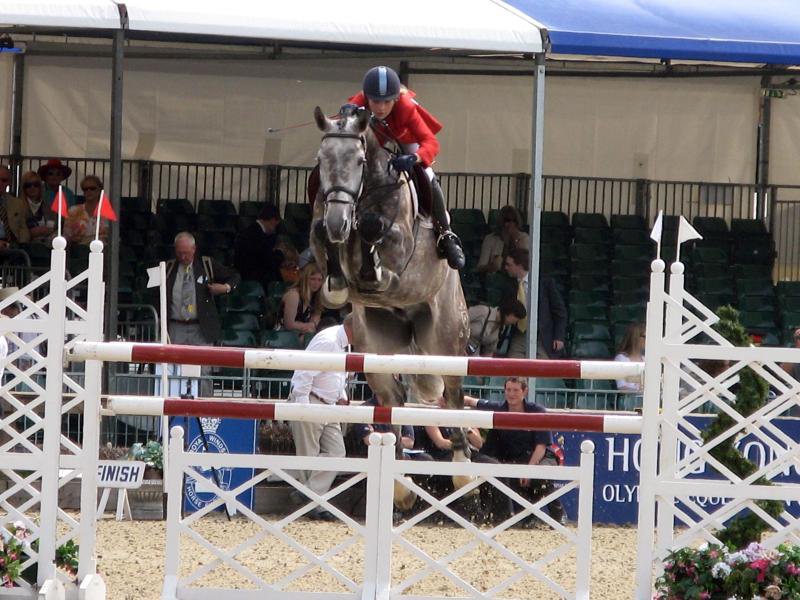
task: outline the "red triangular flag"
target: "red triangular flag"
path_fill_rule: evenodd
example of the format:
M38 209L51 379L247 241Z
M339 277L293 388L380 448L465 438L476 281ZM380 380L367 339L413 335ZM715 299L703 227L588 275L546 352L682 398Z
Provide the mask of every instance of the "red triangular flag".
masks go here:
M51 210L55 213L61 216L66 216L68 211L66 195L63 191L62 186L59 185L58 191L55 194L53 202L51 206Z
M113 221L118 221L117 216L111 204L110 198L103 192L102 196L97 208L93 217L97 217L98 208L101 217Z

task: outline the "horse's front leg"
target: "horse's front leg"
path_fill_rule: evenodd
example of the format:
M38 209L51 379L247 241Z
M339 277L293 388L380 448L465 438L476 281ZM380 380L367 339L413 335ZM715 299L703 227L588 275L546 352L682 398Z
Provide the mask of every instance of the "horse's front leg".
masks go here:
M341 265L340 252L341 245L330 243L325 230L324 220L320 219L314 223L313 232L316 243L315 252L318 260L324 259L326 267L326 278L322 288L323 303L330 308L338 308L344 305L348 300L348 284Z

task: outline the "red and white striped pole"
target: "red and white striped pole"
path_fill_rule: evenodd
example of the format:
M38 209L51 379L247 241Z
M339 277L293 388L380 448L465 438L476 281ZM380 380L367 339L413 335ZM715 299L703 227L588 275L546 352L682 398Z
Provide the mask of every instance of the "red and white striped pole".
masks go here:
M188 399L132 396L108 396L107 408L119 415L212 417L317 422L333 422L402 425L428 425L493 429L598 432L611 433L640 433L642 420L640 416L628 415L566 413L527 413L400 407L349 406L266 402L262 401Z
M174 345L121 342L76 342L69 355L72 361L91 360L137 363L166 363L258 369L409 374L542 377L580 379L641 379L644 363L636 362L520 359L418 355L388 355L349 353L309 352L301 350L255 349Z

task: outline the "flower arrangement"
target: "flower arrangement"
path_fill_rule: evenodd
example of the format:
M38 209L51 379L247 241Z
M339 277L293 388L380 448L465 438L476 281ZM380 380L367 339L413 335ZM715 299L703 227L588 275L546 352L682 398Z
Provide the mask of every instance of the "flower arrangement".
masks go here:
M139 443L132 445L130 453L131 459L142 461L148 466L158 470L163 470L163 449L161 443L151 440L143 445Z
M705 545L696 549L684 548L671 552L664 564L664 573L657 579L654 600L776 600L800 598L800 546L779 546L776 550L768 549L757 543L752 543L743 550L732 552L722 545Z
M37 573L37 564L22 570L23 564L33 552L38 551L38 540L31 543L28 541L32 535L31 531L21 521L17 521L7 528L0 528L0 587L12 588L16 586L15 581L22 579L32 584L36 583ZM72 539L56 549L56 566L72 577L77 576L79 547Z

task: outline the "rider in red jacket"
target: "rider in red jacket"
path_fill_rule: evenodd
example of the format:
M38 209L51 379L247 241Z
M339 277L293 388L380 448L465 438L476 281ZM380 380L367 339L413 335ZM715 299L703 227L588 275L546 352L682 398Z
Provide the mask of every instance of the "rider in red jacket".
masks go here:
M373 130L382 142L393 140L399 143L405 153L391 159L391 165L398 171L411 172L414 164L419 162L424 168L431 183L432 195L432 215L438 237L437 247L452 269L464 268L465 259L460 240L449 228L449 218L443 193L431 167L439 151L440 146L435 136L442 128L441 123L415 100L415 93L402 85L396 72L389 67L379 66L369 70L363 80L362 91L349 99L350 107L367 107L374 116Z

